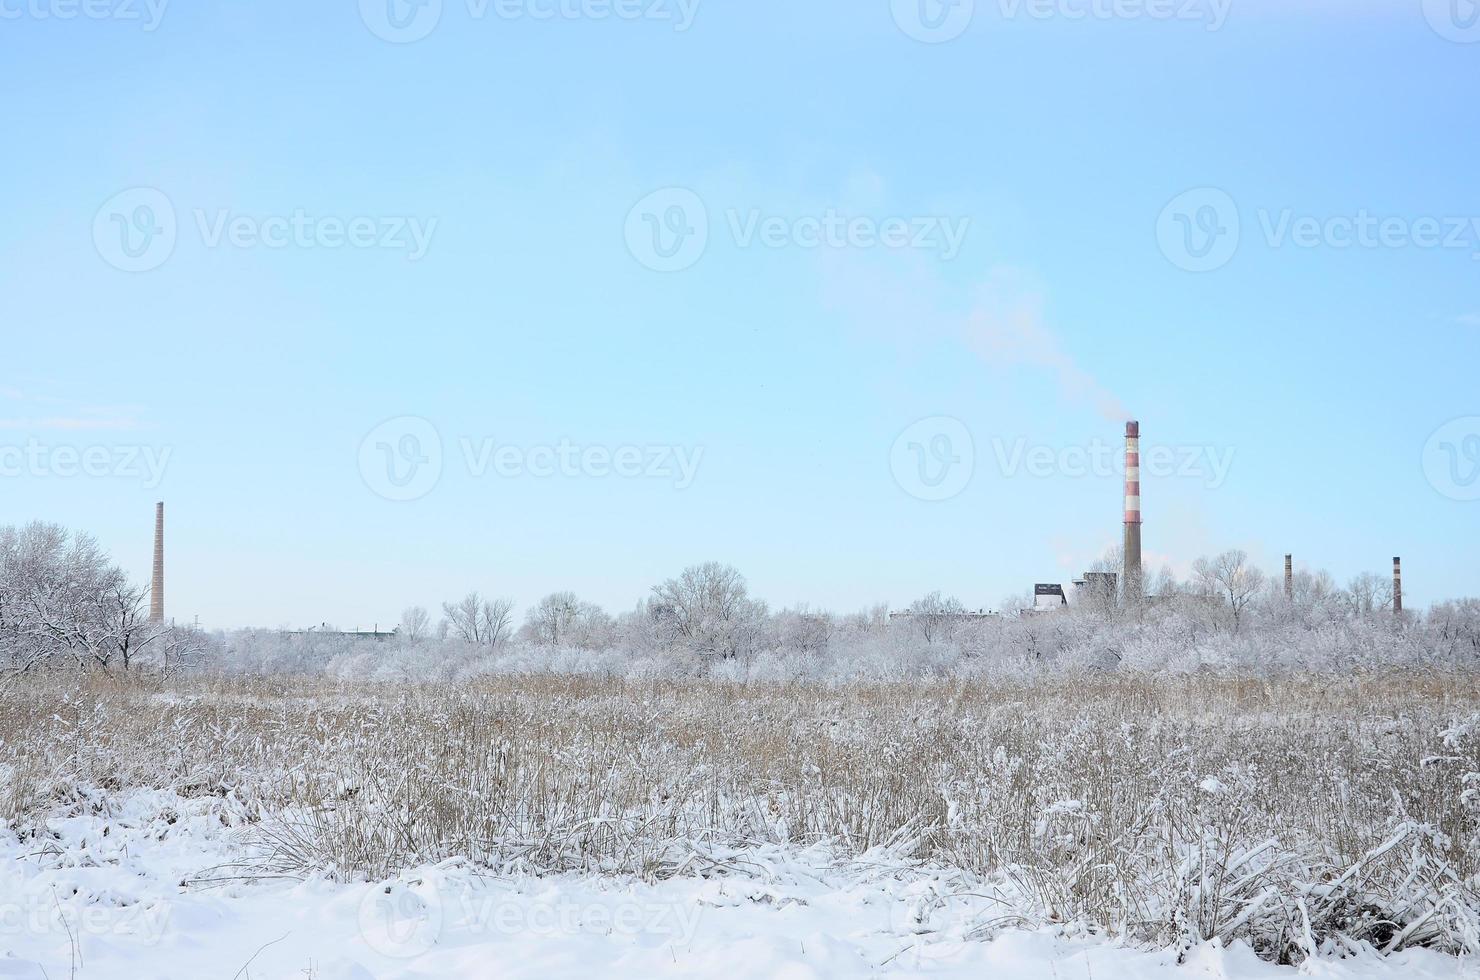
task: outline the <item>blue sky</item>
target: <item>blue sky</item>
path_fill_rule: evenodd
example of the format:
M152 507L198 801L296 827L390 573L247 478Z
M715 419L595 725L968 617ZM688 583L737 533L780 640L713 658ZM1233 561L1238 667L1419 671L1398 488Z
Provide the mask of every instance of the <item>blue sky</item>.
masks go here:
M987 608L1039 581L1066 581L1119 538L1121 500L1115 453L1125 417L1172 462L1143 481L1148 560L1183 570L1199 555L1241 546L1273 573L1286 551L1343 579L1402 556L1413 603L1479 592L1480 479L1480 185L1476 181L1480 29L1444 3L981 1L952 8L897 2L623 4L598 0L452 0L420 9L372 2L144 4L142 0L0 2L4 222L0 224L0 464L4 522L43 518L90 530L137 576L147 575L154 499L170 506L170 613L214 626L394 622L402 608L479 590L527 602L566 587L618 611L690 562L731 561L767 601L851 609L940 589Z

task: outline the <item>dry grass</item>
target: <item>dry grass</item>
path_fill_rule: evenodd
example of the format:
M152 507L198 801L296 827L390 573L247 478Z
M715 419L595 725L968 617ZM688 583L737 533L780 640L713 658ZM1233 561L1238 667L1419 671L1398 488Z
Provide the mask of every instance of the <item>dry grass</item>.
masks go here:
M855 857L875 848L969 870L996 889L1021 920L1065 924L1162 944L1243 938L1268 957L1286 961L1363 942L1387 950L1412 945L1479 951L1480 804L1467 789L1480 791L1480 677L1388 675L1338 678L1140 680L1101 676L1026 685L937 684L836 688L550 677L493 678L465 685L343 685L316 678L154 680L49 676L21 679L0 693L0 816L38 831L42 815L77 802L79 788L148 786L227 797L259 849L258 872L388 876L401 868L460 854L488 866L633 874L722 873L718 847L826 841Z

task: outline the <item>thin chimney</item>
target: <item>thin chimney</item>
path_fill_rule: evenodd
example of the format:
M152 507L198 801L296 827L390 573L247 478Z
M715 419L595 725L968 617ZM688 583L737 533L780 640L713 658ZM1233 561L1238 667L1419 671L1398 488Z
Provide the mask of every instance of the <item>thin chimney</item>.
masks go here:
M163 623L165 618L164 607L164 502L158 502L156 506L156 516L150 614L150 621L154 623Z
M1286 554L1284 561L1284 584L1285 594L1287 601L1293 601L1294 584L1293 583L1293 554Z
M1403 612L1401 570L1401 558L1396 556L1393 559L1393 611L1395 615L1399 615Z
M1127 605L1138 604L1143 597L1142 570L1142 526L1139 455L1139 422L1130 420L1126 425L1126 441L1123 592Z

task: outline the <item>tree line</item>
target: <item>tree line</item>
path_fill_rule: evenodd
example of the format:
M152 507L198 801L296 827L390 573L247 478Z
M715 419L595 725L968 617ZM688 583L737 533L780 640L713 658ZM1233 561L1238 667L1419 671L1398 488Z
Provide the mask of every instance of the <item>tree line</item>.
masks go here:
M1196 560L1185 579L1165 569L1150 577L1141 600L1088 590L1063 610L1034 611L1032 591L1003 599L994 612L971 612L958 598L935 591L893 612L883 603L847 615L800 606L774 610L752 594L738 569L716 561L694 565L653 587L632 609L614 615L566 590L544 596L516 619L514 601L475 592L441 604L439 617L416 605L405 610L393 639L376 651L356 650L322 634L289 640L286 634L246 630L211 635L148 620L148 589L132 584L91 537L52 524L0 527L0 669L11 672L63 667L77 669L173 669L200 663L230 669L317 669L331 660L399 671L400 676L495 669L503 662L533 669L556 660L583 669L593 663L663 673L744 675L760 660L772 674L886 675L891 667L937 673L979 669L983 664L1126 666L1166 669L1246 662L1409 663L1433 659L1480 667L1480 600L1442 602L1423 612L1391 613L1391 582L1367 572L1339 586L1327 572L1297 572L1287 592L1282 577L1266 575L1242 550ZM1121 556L1111 551L1090 570L1118 571Z

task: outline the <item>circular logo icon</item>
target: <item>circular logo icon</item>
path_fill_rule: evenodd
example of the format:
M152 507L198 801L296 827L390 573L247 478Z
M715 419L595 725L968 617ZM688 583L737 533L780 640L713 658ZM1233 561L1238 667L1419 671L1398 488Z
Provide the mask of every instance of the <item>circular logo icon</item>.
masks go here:
M916 422L904 430L895 440L890 453L890 466L896 483L909 495L925 501L942 501L955 497L967 487L974 473L974 444L969 430L960 420L948 417L931 417Z
M1424 14L1432 30L1444 39L1458 43L1471 43L1480 42L1480 0L1422 0Z
M636 203L628 213L625 225L625 236L629 252L645 267L660 272L677 272L693 266L705 253L709 232L708 212L701 198L694 192L685 188L671 187L653 192Z
M917 41L934 44L947 42L960 36L967 30L974 16L975 0L890 0L893 18L897 26L904 34Z
M92 229L93 241L98 254L111 266L124 272L144 272L157 268L170 258L175 248L177 236L177 224L175 210L171 201L164 193L154 188L140 187L123 191L111 198L101 206L95 216Z
M443 0L359 0L361 19L375 36L392 43L411 43L427 37L438 25L442 12Z
M1453 419L1440 427L1428 438L1423 451L1423 468L1429 484L1443 496L1456 501L1480 501L1480 415Z
M361 900L358 911L358 923L361 936L370 948L383 956L400 959L409 959L425 954L435 945L443 927L444 914L441 900L435 888L425 884L395 881L372 885Z
M903 895L888 898L889 914L889 932L903 942L911 943L898 957L898 961L920 966L928 962L938 963L960 959L967 947L959 938L954 938L943 931L953 925L945 913L946 902L932 892L913 893L907 892Z
M359 446L359 467L363 481L370 490L388 500L402 502L417 500L431 492L440 480L443 464L443 447L439 433L433 424L424 418L405 416L385 421L366 435Z
M1175 266L1189 272L1206 272L1221 268L1233 258L1240 241L1240 218L1236 204L1230 195L1218 188L1204 187L1189 190L1172 199L1161 211L1157 224L1157 238L1162 253Z

